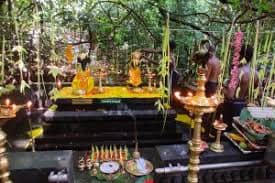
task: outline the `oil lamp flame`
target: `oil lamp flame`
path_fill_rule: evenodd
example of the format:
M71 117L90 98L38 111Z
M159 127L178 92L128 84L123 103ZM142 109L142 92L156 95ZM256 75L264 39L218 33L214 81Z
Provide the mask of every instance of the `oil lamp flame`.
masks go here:
M219 103L219 101L215 98L213 102L214 102L214 104L218 105Z
M10 104L10 99L6 99L5 102L6 106L9 106Z
M59 90L62 86L62 82L59 80L57 80L57 87Z
M33 102L29 101L27 103L27 108L30 109L32 105L32 103Z
M180 99L180 92L178 91L174 93L174 96L178 99Z
M15 112L17 107L16 104L12 104L12 111Z
M190 97L192 97L194 95L190 92L189 92L186 94Z

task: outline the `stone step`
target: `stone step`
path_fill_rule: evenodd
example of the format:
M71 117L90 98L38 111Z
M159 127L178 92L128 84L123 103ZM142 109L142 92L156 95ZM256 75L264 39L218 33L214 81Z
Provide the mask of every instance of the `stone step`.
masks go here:
M120 145L127 145L127 147L135 147L135 143L133 139L132 141L126 140L114 141L110 140L91 142L70 142L68 141L63 143L51 142L44 142L37 140L36 143L36 150L85 150L90 150L92 144L93 145ZM140 139L138 142L140 148L149 147L153 147L153 145L151 144L158 145L164 145L178 143L176 144L183 143L180 139L168 138L170 139L150 139L144 140Z
M44 135L41 137L37 139L40 140L47 140L66 141L70 140L73 141L89 141L106 140L110 139L111 140L118 140L122 139L124 140L128 139L129 140L134 139L135 133L131 131L132 132L106 132L88 133L90 134L84 133L70 133L62 134L48 135ZM138 138L145 139L156 139L175 138L180 138L182 134L172 132L166 133L168 132L161 133L161 131L157 132L138 132Z
M70 123L81 122L89 122L93 120L96 121L113 121L117 120L122 121L128 120L126 121L132 121L137 120L135 121L144 120L154 120L163 121L164 119L163 114L156 110L151 110L147 109L149 110L112 110L108 111L106 110L84 111L56 111L54 112L50 110L47 110L43 115L43 119L48 123L59 123L57 122L63 123L67 123L72 122ZM168 110L166 120L171 120L175 118L177 113L173 110Z

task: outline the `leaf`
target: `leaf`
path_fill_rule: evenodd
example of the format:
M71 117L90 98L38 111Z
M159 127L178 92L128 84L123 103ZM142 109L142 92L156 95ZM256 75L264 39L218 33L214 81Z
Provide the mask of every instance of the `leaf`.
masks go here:
M236 90L236 97L239 98L240 88L239 86Z
M54 96L58 91L58 90L55 86L49 93L50 96Z
M50 97L52 100L56 100L58 96L58 89L55 87L49 92L49 96L52 96Z
M254 100L256 100L257 99L259 95L259 90L260 92L259 88L258 88L254 90L255 95L254 96Z
M25 80L21 80L20 88L20 92L24 94L25 94L25 88L30 88L30 87L26 82Z
M261 81L264 77L265 73L263 69L261 69L260 71L259 69L258 76L259 74L259 78Z
M13 52L17 51L19 53L27 53L27 51L21 46L14 46L12 49Z
M57 76L59 75L63 75L62 70L56 66L52 66L50 69L49 74L51 75L56 79Z
M0 86L0 96L2 96L2 95L11 93L15 88L15 86L10 84L9 84L4 87Z
M57 110L58 106L54 104L50 106L49 109L51 111L55 112Z
M19 69L22 70L24 68L24 64L22 60L20 60L22 59L18 60L17 64L18 64Z

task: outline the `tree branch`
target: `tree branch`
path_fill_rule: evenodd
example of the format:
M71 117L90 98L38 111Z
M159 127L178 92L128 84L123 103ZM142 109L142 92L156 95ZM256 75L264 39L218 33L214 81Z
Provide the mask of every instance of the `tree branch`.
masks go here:
M254 18L247 19L243 20L235 21L235 24L246 24L256 22L257 20L261 20L273 17L274 15L275 17L275 12L269 12L271 13L266 13L258 17ZM217 20L212 19L211 21L217 23L226 24L230 24L233 22L231 21L232 22L228 21L222 21L215 19Z
M155 36L148 27L146 22L144 20L142 16L141 16L137 13L131 8L125 4L119 1L107 0L102 0L104 1L99 1L94 4L92 8L96 7L99 4L104 3L108 3L120 6L121 7L132 14L133 14L133 18L140 22L148 33L149 33L151 37L155 40L157 40L157 38Z

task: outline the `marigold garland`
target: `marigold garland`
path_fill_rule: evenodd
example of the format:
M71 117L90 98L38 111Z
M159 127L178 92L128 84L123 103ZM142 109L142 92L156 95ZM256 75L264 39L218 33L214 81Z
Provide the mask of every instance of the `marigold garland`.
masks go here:
M68 64L71 64L73 60L74 55L73 54L73 45L70 44L69 43L65 49L65 57L67 61Z

